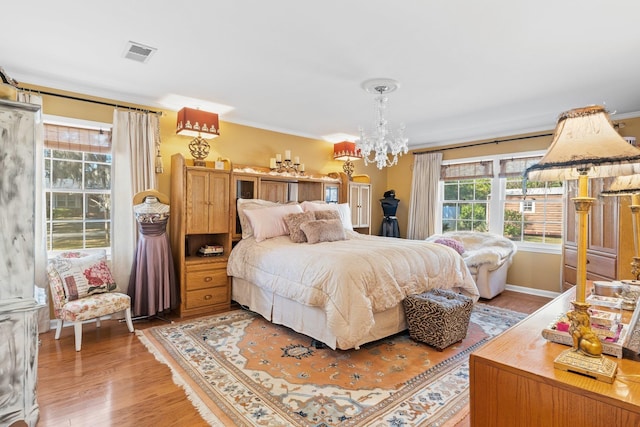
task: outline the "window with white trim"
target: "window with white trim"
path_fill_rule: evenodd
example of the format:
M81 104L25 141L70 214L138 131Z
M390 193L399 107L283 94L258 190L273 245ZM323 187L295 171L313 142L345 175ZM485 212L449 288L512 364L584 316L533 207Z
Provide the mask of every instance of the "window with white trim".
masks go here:
M562 182L542 182L528 181L524 184L523 175L524 170L541 159L542 155L522 154L518 158L511 154L489 159L471 159L443 164L441 172L440 202L441 206L441 231L469 230L486 231L502 235L512 240L531 247L559 247L562 241L564 187Z
M111 164L112 160L110 131L84 128L45 123L44 161L45 161L44 181L47 239L47 251L93 248L105 248L109 254L111 242Z

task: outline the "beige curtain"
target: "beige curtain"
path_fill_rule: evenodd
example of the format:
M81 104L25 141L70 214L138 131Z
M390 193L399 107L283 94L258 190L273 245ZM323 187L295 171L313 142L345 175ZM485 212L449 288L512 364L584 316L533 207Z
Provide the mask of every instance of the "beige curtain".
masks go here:
M159 127L159 119L158 114L115 109L113 118L112 141L112 268L118 288L125 293L129 282L130 272L135 252L136 232L136 226L132 206L133 195L141 191L157 188L155 165L155 159L158 145Z
M409 213L407 237L411 239L423 240L435 233L438 203L438 187L440 176L440 171L442 160L442 153L433 153L414 154L414 161Z

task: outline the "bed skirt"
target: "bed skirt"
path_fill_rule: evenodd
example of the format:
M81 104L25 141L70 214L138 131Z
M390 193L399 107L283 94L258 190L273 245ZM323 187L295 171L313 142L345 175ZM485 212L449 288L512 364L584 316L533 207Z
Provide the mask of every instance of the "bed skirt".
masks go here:
M307 306L264 290L246 280L236 277L232 277L232 300L245 307L261 315L266 319L274 323L283 325L323 343L333 349L339 349L346 350L350 348L341 345L339 334L335 334L326 327L327 323L325 312L320 308ZM407 329L403 305L399 305L393 308L374 314L375 325L369 333L355 348L366 343L378 340L397 333Z

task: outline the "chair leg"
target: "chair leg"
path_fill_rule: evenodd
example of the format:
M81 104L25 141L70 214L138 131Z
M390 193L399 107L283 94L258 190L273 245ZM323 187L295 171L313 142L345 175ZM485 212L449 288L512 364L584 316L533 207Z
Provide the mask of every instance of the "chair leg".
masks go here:
M58 340L60 339L62 329L64 321L61 319L57 319L57 323L55 335L55 339Z
M125 318L128 329L130 332L134 332L134 327L133 327L131 311L130 307L125 310Z
M81 349L82 337L82 322L75 322L74 324L75 338L75 347L76 351L80 351Z

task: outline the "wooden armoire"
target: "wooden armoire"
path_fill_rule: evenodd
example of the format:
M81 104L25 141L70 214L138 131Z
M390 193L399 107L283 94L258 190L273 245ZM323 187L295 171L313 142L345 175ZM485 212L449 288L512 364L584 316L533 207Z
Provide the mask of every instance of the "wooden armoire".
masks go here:
M634 252L633 239L633 232L629 196L613 197L606 197L600 196L601 191L607 188L613 178L590 179L589 197L595 198L589 216L587 251L587 280L598 280L607 281L627 279L633 279L631 271L631 264ZM565 224L563 250L563 292L576 284L577 245L576 238L576 216L574 203L571 199L577 192L577 181L568 181L567 186L567 199L565 213Z

